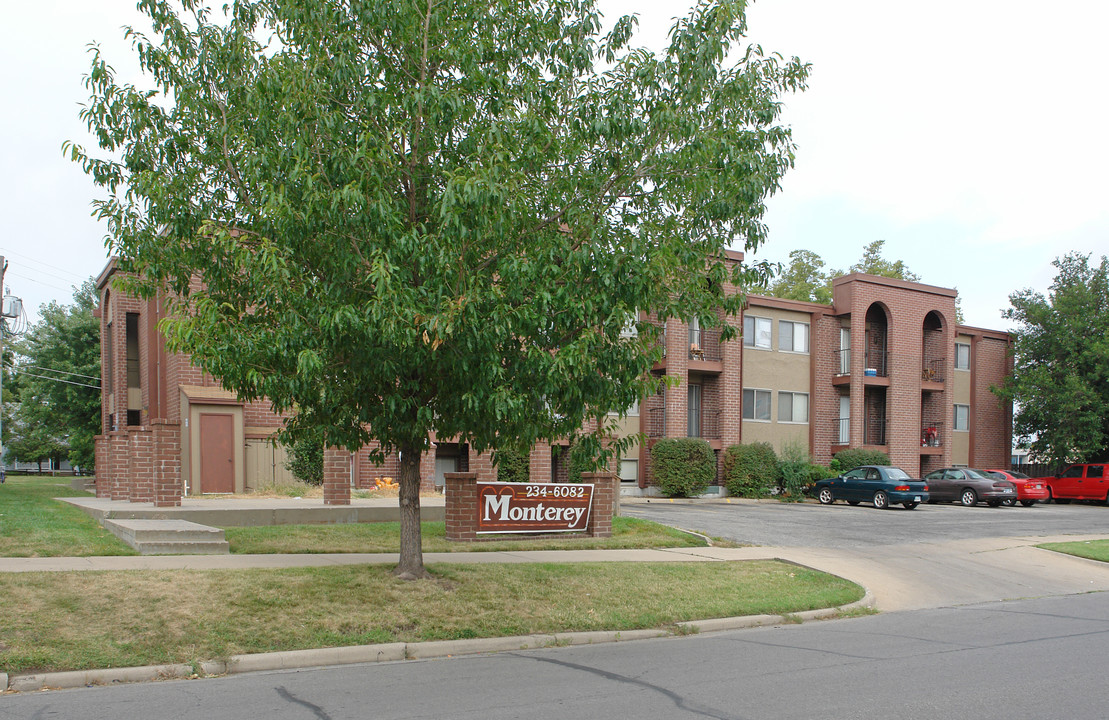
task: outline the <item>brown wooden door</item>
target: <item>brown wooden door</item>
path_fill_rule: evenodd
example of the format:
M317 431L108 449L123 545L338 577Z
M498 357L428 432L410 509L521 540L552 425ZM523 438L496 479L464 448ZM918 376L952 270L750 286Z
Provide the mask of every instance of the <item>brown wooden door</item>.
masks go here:
M200 455L200 491L206 493L233 493L235 489L233 442L234 417L229 414L203 414L199 415Z

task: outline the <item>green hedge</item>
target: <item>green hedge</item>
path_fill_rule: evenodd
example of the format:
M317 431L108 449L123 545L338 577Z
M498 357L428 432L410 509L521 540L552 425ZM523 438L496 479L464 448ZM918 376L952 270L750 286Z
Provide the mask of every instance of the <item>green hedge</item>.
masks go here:
M780 472L777 456L772 446L764 442L729 446L723 458L725 484L730 495L742 497L761 497L766 495L768 489L778 487L780 478Z
M530 482L530 461L528 453L522 453L516 450L506 448L496 451L497 480L501 482L512 482L525 483Z
M834 459L838 462L840 474L845 473L852 469L864 465L890 465L890 460L886 453L880 451L857 448L842 450L836 454Z
M651 451L654 476L662 493L668 496L678 496L693 497L704 493L716 477L716 461L715 456L708 442L700 438L664 438L654 444Z

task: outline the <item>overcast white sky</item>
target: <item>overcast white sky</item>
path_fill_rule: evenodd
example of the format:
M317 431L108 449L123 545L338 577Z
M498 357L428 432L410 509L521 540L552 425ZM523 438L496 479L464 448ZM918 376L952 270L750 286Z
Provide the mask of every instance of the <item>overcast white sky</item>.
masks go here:
M1067 251L1109 255L1109 95L1104 91L1109 51L1102 33L1109 24L1109 4L1085 0L1057 0L1047 3L1024 0L934 0L927 4L869 0L757 0L749 10L750 39L770 50L797 56L814 65L808 92L787 98L785 118L799 146L796 168L785 179L783 191L769 202L770 241L758 256L783 261L798 247L818 252L830 267L844 269L859 259L866 244L883 238L886 258L903 261L927 283L958 288L967 325L1003 329L1009 326L1000 316L1012 291L1028 287L1045 291L1054 275L1051 260ZM81 80L88 67L87 42L98 41L112 65L123 71L134 63L120 26L141 21L131 0L37 0L7 3L0 29L0 66L5 67L0 132L5 141L0 156L0 252L10 261L6 282L32 313L45 301L69 301L72 285L103 269L105 228L88 215L97 190L60 151L65 139L92 146L76 113L87 96ZM665 3L600 0L607 17L634 11L641 16L641 45L660 47L674 16L685 12L689 0Z

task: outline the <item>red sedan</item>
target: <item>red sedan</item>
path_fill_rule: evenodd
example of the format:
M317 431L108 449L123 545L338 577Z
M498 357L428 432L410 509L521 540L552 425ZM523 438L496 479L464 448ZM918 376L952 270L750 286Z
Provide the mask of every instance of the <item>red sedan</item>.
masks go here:
M1039 501L1046 501L1049 497L1048 487L1040 480L1031 478L1026 474L1014 471L996 470L986 470L988 474L996 478L1009 480L1017 487L1017 499L1023 506L1028 507Z

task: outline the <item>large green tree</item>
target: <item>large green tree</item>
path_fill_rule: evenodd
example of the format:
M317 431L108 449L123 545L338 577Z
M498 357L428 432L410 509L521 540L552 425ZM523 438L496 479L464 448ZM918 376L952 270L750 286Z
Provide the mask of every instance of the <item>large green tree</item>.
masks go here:
M142 0L155 32L149 37L132 32L142 67L154 81L147 89L120 84L98 53L86 82L93 96L81 114L108 154L99 159L72 145L72 154L107 192L96 211L110 226L109 244L138 292L172 291L173 316L161 326L171 344L244 398L268 397L278 410L297 409L287 434L323 427L328 444L354 449L377 440L377 453L400 451L401 577L423 575L419 531L419 456L429 448L429 432L459 437L477 451L578 434L585 421L631 405L648 389L651 363L660 356L656 329L642 322L634 338L622 330L639 309L718 325L717 308L738 313L743 298L727 294L727 284L758 285L765 267L728 268L726 247L756 248L765 239L764 202L794 159L790 131L778 122L781 93L803 88L809 67L746 44L743 0L706 0L677 22L662 55L632 47L635 18L619 18L606 35L592 0L239 0L220 16L190 1L182 12L164 0ZM599 433L579 438L584 447L600 447Z
M1103 255L1099 264L1091 264L1089 255L1070 253L1054 261L1057 272L1046 296L1029 288L1012 294L1005 317L1018 323L1014 336L1014 374L998 392L1004 399L1015 401L1014 432L1022 446L1029 448L1035 457L1057 465L1077 461L1109 461L1109 260Z
M823 270L825 263L817 253L807 250L795 250L790 253L790 265L771 283L768 289L769 294L775 297L828 304L832 303L831 276Z
M40 319L17 344L16 376L18 381L19 407L16 420L19 428L12 442L12 453L27 461L36 461L65 456L74 465L89 471L93 470L95 461L94 439L100 430L100 392L98 387L100 372L99 322L93 315L99 298L91 278L74 290L73 303L66 305L53 302L40 307Z

